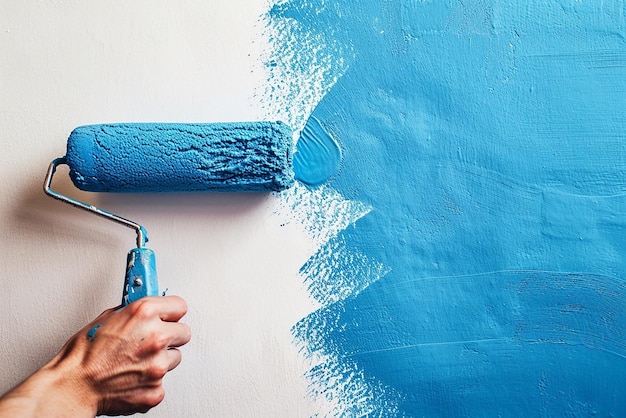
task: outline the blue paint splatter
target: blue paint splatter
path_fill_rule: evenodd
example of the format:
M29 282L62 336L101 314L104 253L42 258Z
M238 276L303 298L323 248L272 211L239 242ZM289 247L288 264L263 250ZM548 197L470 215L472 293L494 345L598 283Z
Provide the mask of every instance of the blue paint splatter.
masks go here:
M103 326L103 324L97 324L88 330L86 338L91 342L94 342L95 340L96 333L99 328Z
M321 1L305 2L285 1L272 9L272 18L296 21L300 33L330 34L336 39L337 60L345 63L344 51L350 48L349 68L315 108L314 117L329 128L343 148L341 171L329 184L346 198L370 205L373 210L327 242L301 271L322 308L294 326L293 332L305 356L325 358L311 370L312 394L335 403L330 415L373 414L380 416L625 415L626 407L620 390L626 374L625 326L626 228L626 28L623 2L515 1L440 2L336 1L331 4ZM384 276L353 292L340 293L337 284L349 282L350 275L373 271L334 258L334 248L346 249L381 267ZM372 390L348 388L357 378Z

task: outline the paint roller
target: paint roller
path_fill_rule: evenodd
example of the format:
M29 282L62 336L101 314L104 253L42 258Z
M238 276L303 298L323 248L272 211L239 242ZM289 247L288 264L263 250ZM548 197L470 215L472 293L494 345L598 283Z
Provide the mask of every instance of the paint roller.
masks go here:
M267 192L284 190L293 184L292 151L293 135L291 129L283 122L248 122L195 124L154 123L107 124L82 126L73 130L68 139L65 157L56 158L50 163L44 184L45 194L130 228L136 231L136 247L128 252L122 300L122 306L146 296L158 296L158 284L154 252L145 246L148 239L145 228L130 220L56 192L51 187L52 179L58 166L63 164L69 166L69 175L74 185L81 190L95 192L192 192L204 191L225 192Z

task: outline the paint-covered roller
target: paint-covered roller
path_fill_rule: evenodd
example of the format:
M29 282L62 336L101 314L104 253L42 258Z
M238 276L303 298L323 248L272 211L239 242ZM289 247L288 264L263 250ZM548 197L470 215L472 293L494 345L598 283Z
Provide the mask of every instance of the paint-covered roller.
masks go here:
M73 185L82 190L100 192L194 192L201 191L246 192L280 191L290 187L294 181L292 148L293 138L291 129L282 122L238 122L203 124L143 123L88 125L76 128L68 139L66 156L52 160L43 187L48 195L136 230L138 247L129 251L122 303L124 305L145 296L158 295L158 285L153 251L144 246L147 240L145 229L137 223L58 193L51 188L52 178L59 164L68 164Z
M235 123L194 124L116 124L83 126L75 129L68 138L66 159L74 185L82 190L101 192L179 192L202 191L278 191L288 188L295 181L292 166L292 130L283 122L239 122Z

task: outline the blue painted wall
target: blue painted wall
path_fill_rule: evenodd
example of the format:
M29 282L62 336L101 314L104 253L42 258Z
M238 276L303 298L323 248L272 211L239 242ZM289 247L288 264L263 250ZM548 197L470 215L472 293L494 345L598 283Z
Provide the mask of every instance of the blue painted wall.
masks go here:
M383 416L550 416L626 416L623 388L626 381L626 106L626 7L623 1L534 0L521 2L490 0L463 1L315 0L309 2L289 1L276 4L270 13L271 23L297 22L294 37L275 40L292 46L304 37L326 40L324 53L342 65L341 77L315 109L313 116L339 142L343 155L339 172L328 184L347 198L372 206L372 211L332 239L301 270L323 307L294 326L293 332L307 356L323 355L331 359L311 369L312 394L335 401L343 414L370 413ZM332 280L367 273L362 261L381 265L386 274L347 297L334 302ZM341 389L341 382L350 383L356 375L372 389L366 393ZM357 255L332 261L332 271L319 272L339 247ZM284 65L302 66L303 58L283 59Z

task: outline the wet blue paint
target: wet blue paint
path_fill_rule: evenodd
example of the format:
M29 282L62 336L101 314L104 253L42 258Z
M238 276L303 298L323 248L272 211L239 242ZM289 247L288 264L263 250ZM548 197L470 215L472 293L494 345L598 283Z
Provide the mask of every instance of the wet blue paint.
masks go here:
M346 197L372 206L372 211L323 246L301 270L313 294L324 306L294 326L294 333L306 357L326 356L330 359L311 370L312 394L342 402L344 411L368 412L378 416L542 416L625 415L626 405L621 393L626 372L625 326L626 226L626 29L624 2L534 1L526 2L498 1L456 2L403 1L282 2L269 12L274 21L296 21L300 32L334 35L337 60L348 60L348 69L317 106L313 116L332 131L343 152L341 170L329 184ZM334 298L341 288L333 285L333 276L342 279L355 272L346 256L321 278L313 266L333 257L332 247L351 250L383 268L385 275L354 295ZM355 374L383 392L363 410L360 394L341 391L337 382L350 382Z
M318 186L326 182L334 176L339 169L341 158L341 150L337 142L315 117L311 117L307 122L301 133L296 145L296 150L293 161L294 167L295 179L311 186Z

